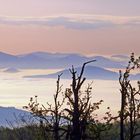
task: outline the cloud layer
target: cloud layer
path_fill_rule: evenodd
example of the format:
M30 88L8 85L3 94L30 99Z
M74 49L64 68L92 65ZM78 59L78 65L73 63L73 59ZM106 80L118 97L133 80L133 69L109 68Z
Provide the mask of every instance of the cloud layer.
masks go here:
M125 26L140 26L140 17L121 17L117 16L99 15L65 15L63 16L43 17L36 18L30 17L26 17L22 18L18 17L0 17L0 24L3 25L18 25L26 26L30 25L39 26L46 26L51 27L58 26L62 26L66 28L75 29L84 29L82 30L89 29L94 29L110 27Z

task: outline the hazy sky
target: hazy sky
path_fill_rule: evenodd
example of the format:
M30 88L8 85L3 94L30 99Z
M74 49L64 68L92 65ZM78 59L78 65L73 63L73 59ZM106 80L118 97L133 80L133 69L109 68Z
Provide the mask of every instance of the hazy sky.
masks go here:
M16 54L35 51L63 52L72 52L86 54L114 54L123 53L127 54L133 51L139 54L140 50L140 0L0 0L0 51Z

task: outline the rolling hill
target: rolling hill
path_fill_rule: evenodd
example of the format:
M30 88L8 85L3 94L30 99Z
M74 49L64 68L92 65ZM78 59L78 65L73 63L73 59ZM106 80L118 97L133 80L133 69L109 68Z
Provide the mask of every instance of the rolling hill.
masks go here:
M84 76L88 79L95 79L110 80L114 80L118 79L119 76L118 73L108 70L106 70L106 69L94 66L87 66L85 69ZM66 79L70 79L71 77L71 75L68 69L64 69L66 70L59 71L59 72L47 75L34 75L24 76L24 78L57 78L58 75L62 73L63 73L61 77L61 78ZM79 73L81 68L79 67L77 68L76 69L77 73Z
M88 57L83 55L77 54L73 54L57 53L39 52L35 52L27 54L17 55L16 56L9 54L1 52L0 53L0 68L12 68L10 67L17 69L50 69L63 68L63 69L71 67L73 64L76 68L77 67L81 66L84 62L94 59L97 60L96 62L91 65L104 68L124 68L126 64L126 60L125 62L124 59L121 61L119 60L118 62L117 60L110 57L111 58L109 58L102 56L94 56Z

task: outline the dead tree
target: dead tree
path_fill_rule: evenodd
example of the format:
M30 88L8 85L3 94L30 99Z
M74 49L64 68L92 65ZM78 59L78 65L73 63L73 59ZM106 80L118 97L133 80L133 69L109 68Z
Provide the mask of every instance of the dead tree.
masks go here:
M90 61L89 61L83 64L82 68L80 72L80 75L78 76L76 71L74 67L72 65L72 69L70 69L70 71L72 75L72 81L71 88L66 89L66 91L65 95L68 100L68 103L67 103L70 107L66 109L65 109L68 113L71 119L72 124L71 137L70 139L73 140L84 140L87 138L86 133L87 126L91 119L92 119L92 115L93 111L94 111L100 107L98 106L102 103L102 99L100 102L91 104L90 100L91 98L91 84L89 84L85 92L83 94L81 90L82 86L86 79L83 75L84 74L85 66L90 63L96 61L94 60Z
M62 74L60 74L59 76L58 74L57 85L56 94L54 96L54 107L51 106L53 105L48 104L49 106L48 111L49 109L51 116L50 114L52 123L52 129L54 137L54 140L60 140L61 138L62 137L63 137L66 131L67 130L61 127L64 121L62 117L63 116L64 116L63 108L62 110L61 107L62 107L65 100L65 97L62 98L61 103L58 99L60 93L63 94L61 93L62 89L62 85L60 85L60 78ZM60 131L62 131L61 133L60 135Z
M73 99L72 103L71 100L69 100L72 104L73 105L72 120L73 127L72 130L72 139L75 140L81 140L82 134L81 135L80 121L80 117L81 113L80 111L82 111L82 112L86 110L85 109L89 108L87 109L90 110L90 105L88 105L90 97L90 95L87 95L87 101L84 106L83 104L81 107L81 110L79 105L80 100L79 96L81 87L84 82L86 79L87 78L83 78L83 75L86 64L96 61L94 60L92 61L90 61L83 64L80 74L77 78L76 75L77 74L73 66L72 69L70 71L72 75L72 89L73 95L74 96ZM88 94L90 93L88 92L87 92Z
M62 89L62 85L60 85L60 78L62 74L58 75L57 83L56 94L54 94L54 106L52 106L52 104L47 103L48 107L45 107L42 103L41 107L37 100L37 96L35 96L35 99L31 98L29 103L28 106L23 107L27 109L34 115L34 116L40 118L40 126L43 131L44 135L45 138L48 139L48 135L47 137L46 133L52 133L52 138L50 139L59 140L64 136L64 135L67 130L61 127L61 126L64 122L62 118L63 114L63 109L60 108L63 106L63 105L65 98L62 98L61 103L58 99L60 93L63 94L61 93ZM60 133L61 130L61 135Z
M138 125L138 123L140 115L140 97L139 99L140 91L140 83L138 80L138 89L137 89L133 87L131 82L129 78L132 70L137 69L135 68L140 68L140 58L136 59L135 60L134 53L132 53L131 58L127 67L124 73L123 74L121 70L120 73L119 81L121 88L120 90L121 94L121 108L119 116L120 118L120 139L123 140L127 140L125 139L132 140L137 136L140 135L140 134L137 133L137 130L140 129L137 125ZM128 125L128 132L126 129L126 125ZM128 134L126 136L126 130Z
M83 75L84 75L84 71L87 64L94 62L96 60L92 60L85 63L84 63L82 67L79 76L75 68L72 65L72 69L70 69L70 72L72 76L72 83L70 88L66 88L65 94L64 95L61 99L61 103L58 98L60 95L62 86L59 85L61 75L58 76L56 93L54 96L54 105L50 104L48 104L47 109L44 105L40 105L37 101L37 95L35 98L35 102L33 98L31 98L30 102L26 108L30 111L36 116L40 118L41 122L40 124L41 128L44 128L44 134L46 138L47 139L48 139L47 134L52 134L51 137L52 139L57 140L63 139L68 140L85 140L89 139L94 140L100 140L102 132L108 129L108 125L111 119L111 115L110 112L107 112L107 116L104 120L107 122L102 125L101 124L98 120L97 115L93 113L100 108L99 107L103 101L103 100L98 101L100 102L93 103L91 102L92 92L92 83L87 86L85 91L82 90L82 87L86 79ZM92 128L96 128L96 130L92 132L89 128L93 126L95 126ZM66 108L63 108L65 105L66 102ZM50 119L47 119L49 115ZM101 130L99 126L102 126ZM92 136L89 134L92 133Z

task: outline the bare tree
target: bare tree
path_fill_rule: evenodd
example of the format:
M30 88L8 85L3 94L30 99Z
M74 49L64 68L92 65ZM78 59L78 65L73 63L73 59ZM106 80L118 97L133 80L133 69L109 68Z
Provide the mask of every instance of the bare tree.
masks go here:
M94 140L100 140L101 138L101 133L109 129L110 122L112 117L110 111L106 112L106 117L104 117L104 123L100 123L95 112L95 111L99 109L99 107L103 101L103 100L98 101L100 102L93 103L91 102L92 94L92 83L87 85L86 89L83 91L82 87L86 79L83 75L84 75L85 68L87 64L94 62L96 60L92 60L83 64L79 74L79 76L75 68L72 65L72 69L70 69L70 72L72 76L72 83L70 88L66 88L64 95L61 99L61 103L58 98L58 97L64 93L60 92L62 91L62 87L60 84L60 79L61 75L58 75L57 85L57 89L55 94L54 97L54 107L53 105L48 103L48 106L46 107L43 105L39 105L38 100L37 102L37 97L36 95L35 100L31 97L30 102L26 108L27 109L31 111L34 115L40 118L40 125L42 129L43 127L44 136L48 139L47 135L51 133L52 134L51 138L55 140L59 140L63 139L68 140L85 140L89 139ZM94 133L91 137L90 133ZM92 128L93 132L92 132L90 128ZM47 117L50 116L50 118Z
M71 135L71 140L84 140L88 138L89 139L93 139L93 137L91 138L88 134L87 136L88 127L92 124L94 124L94 127L96 127L95 125L96 121L94 117L94 111L98 109L99 109L99 105L104 101L102 100L98 101L100 102L95 103L91 103L91 97L92 91L91 93L92 87L89 83L85 91L83 92L81 89L86 79L83 75L84 74L85 66L90 63L95 61L96 60L92 60L85 63L84 63L82 67L79 76L78 74L74 67L72 65L72 69L70 69L70 71L72 75L72 81L71 88L66 89L65 95L68 101L69 108L64 109L68 112L69 116L67 116L71 119L70 121L72 122Z
M140 135L137 131L139 129L138 126L140 115L140 83L138 80L138 89L134 88L131 82L129 77L131 76L131 71L136 69L139 68L140 68L140 58L136 59L135 60L134 53L132 53L131 58L127 67L124 73L123 74L121 70L120 73L119 81L121 88L120 90L121 94L121 108L119 116L120 118L120 139L123 140L127 140L125 139L132 140L137 136ZM126 125L127 125L128 131L126 129ZM126 130L127 132L128 133L126 136Z
M83 128L83 130L81 130L81 123L80 118L82 113L83 116L84 114L82 122L85 123L87 123L86 120L88 118L84 118L89 115L89 113L91 110L91 106L89 102L90 98L90 86L88 87L87 92L87 97L85 97L83 101L80 98L80 93L81 95L80 91L81 87L86 79L85 76L83 79L83 75L86 64L96 61L94 59L93 61L89 61L83 64L81 71L79 76L76 75L77 73L74 68L73 66L71 70L70 68L70 71L72 75L72 89L69 89L67 93L66 91L66 97L68 98L68 102L71 104L72 110L68 110L67 108L67 110L72 117L72 136L71 134L72 140L81 140L82 136L82 135L81 131L84 131L85 128ZM83 126L85 127L85 124ZM83 102L84 100L84 104Z
M62 98L61 103L58 99L60 92L62 95L62 85L60 85L60 78L62 74L58 75L58 76L56 88L56 94L54 94L54 106L52 106L52 104L47 103L48 107L45 107L42 103L41 107L37 100L37 96L35 96L35 99L31 98L29 103L28 106L23 107L25 108L32 112L32 114L40 118L40 126L42 129L44 133L44 137L47 139L48 139L48 135L47 137L48 132L51 132L52 134L52 139L56 140L60 140L61 136L62 138L66 131L67 130L61 127L61 126L64 122L62 118L63 114L63 109L60 108L63 106L63 105L65 98ZM61 133L60 135L60 131L62 131Z

